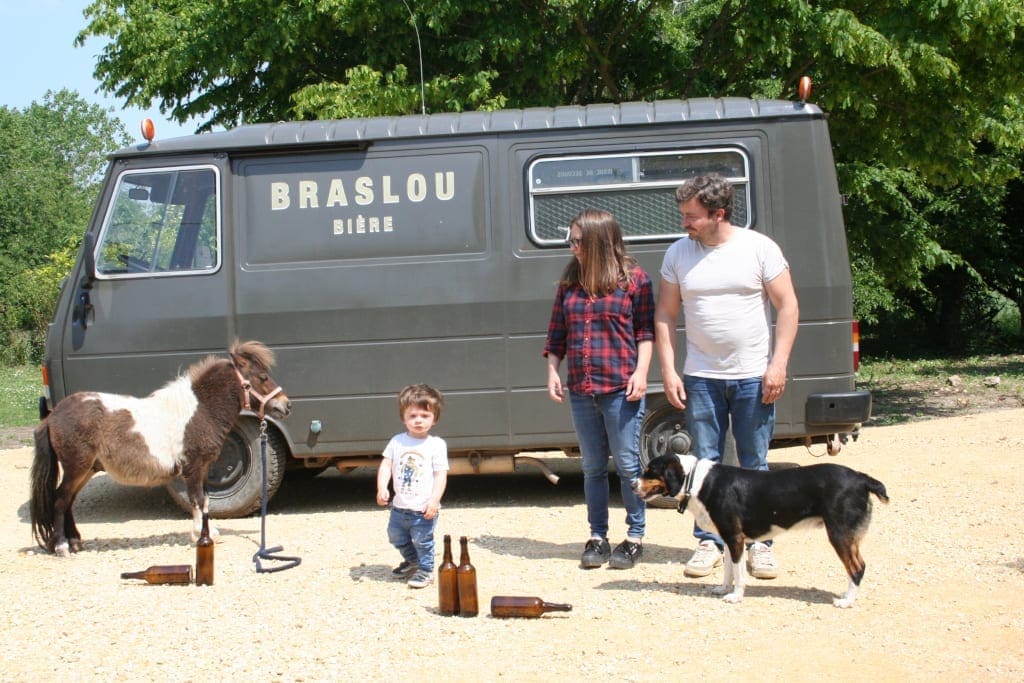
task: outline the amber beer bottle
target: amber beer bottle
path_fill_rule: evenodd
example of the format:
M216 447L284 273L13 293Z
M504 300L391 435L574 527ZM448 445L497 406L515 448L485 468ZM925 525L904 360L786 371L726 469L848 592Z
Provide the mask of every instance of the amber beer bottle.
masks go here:
M555 603L547 602L537 597L511 596L493 596L491 600L491 615L495 617L528 617L533 618L538 617L547 612L563 611L567 612L572 610L572 606L568 604Z
M439 611L441 615L449 616L459 614L459 600L457 568L453 560L451 545L451 536L446 534L444 538L444 547L442 563L439 568L438 575L439 605Z
M142 571L130 572L124 572L120 574L121 579L142 579L151 584L190 584L192 580L192 567L188 565L153 565Z
M209 529L209 514L204 512L202 518L202 527L200 536L196 543L196 560L195 581L196 585L214 585L214 542L210 536Z
M465 617L473 617L478 615L478 599L477 592L476 571L470 560L468 549L468 538L463 535L460 539L461 554L460 563L456 570L459 602L459 615Z

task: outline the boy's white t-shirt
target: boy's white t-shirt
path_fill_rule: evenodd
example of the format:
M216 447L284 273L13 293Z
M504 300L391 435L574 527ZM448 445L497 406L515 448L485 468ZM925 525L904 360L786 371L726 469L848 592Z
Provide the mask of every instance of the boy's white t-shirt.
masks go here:
M737 228L726 243L712 247L705 247L695 240L685 237L672 244L666 252L660 274L666 281L679 286L684 314L686 341L684 374L719 379L740 379L763 376L770 354L770 303L765 286L789 267L777 244L766 236L748 229Z
M432 435L422 439L413 437L404 432L394 436L389 442L383 452L383 457L391 461L392 480L395 493L392 503L394 507L417 511L423 511L430 497L433 487L434 472L449 470L446 442L442 438Z

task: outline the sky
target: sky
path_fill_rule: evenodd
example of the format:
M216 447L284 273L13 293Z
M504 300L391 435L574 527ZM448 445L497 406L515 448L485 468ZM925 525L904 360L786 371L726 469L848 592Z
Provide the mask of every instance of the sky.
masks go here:
M0 78L0 105L20 110L35 102L41 103L47 90L57 91L63 88L76 91L84 100L112 110L111 115L121 120L134 140L141 141L140 123L145 116L153 119L158 139L193 134L199 122L195 121L183 126L162 115L155 104L150 110L124 109L124 101L97 91L99 84L92 76L97 56L105 45L103 39L91 38L81 47L74 47L76 34L87 25L82 11L90 4L90 0L0 0L0 64L5 65Z

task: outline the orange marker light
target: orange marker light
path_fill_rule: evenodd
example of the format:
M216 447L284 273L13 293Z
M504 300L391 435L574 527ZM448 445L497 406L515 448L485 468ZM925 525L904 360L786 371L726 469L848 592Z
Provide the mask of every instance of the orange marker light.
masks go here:
M812 82L810 76L804 76L800 78L798 89L798 94L802 102L806 102L811 93L812 87Z
M140 127L142 135L147 141L151 142L155 136L155 126L151 118L146 118L141 121Z

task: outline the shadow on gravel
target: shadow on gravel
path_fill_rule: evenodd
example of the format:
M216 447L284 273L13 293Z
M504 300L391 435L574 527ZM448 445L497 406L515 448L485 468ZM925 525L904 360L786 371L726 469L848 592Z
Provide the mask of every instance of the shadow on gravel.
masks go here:
M594 587L601 590L635 590L640 589L665 592L691 597L702 597L721 601L721 597L710 592L716 582L705 579L695 579L691 582L680 583L672 582L642 581L612 581L600 584ZM765 598L785 599L810 604L832 604L835 594L816 588L805 588L767 584L753 580L746 585L743 602ZM666 605L667 612L672 609L670 605Z

